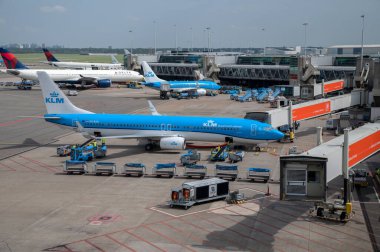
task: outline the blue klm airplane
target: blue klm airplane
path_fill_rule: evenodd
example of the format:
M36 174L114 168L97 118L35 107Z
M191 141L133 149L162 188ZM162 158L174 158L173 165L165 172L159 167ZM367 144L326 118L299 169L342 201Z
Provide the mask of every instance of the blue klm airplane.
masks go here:
M205 95L207 90L219 90L221 87L216 83L212 81L205 80L185 81L168 81L158 78L154 72L150 67L146 61L143 61L141 65L142 65L144 76L145 81L144 85L153 89L160 90L162 84L170 84L170 91L181 92L189 90L196 90L199 95Z
M284 135L270 125L253 120L236 118L205 117L193 116L174 116L160 115L150 102L152 115L107 114L98 114L76 107L70 101L52 80L46 72L38 71L37 73L47 111L43 118L49 122L61 125L77 128L85 137L94 138L134 138L145 144L145 150L151 150L156 143L163 149L184 149L186 146L186 141L198 141L235 142L249 144L253 144L281 139Z

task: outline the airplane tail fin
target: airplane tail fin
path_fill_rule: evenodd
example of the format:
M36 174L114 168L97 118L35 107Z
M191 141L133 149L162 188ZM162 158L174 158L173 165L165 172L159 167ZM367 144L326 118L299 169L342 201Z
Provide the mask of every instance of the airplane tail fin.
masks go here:
M46 57L49 62L59 62L59 60L54 57L54 56L48 49L44 48L43 47L43 51Z
M42 71L37 71L38 78L42 91L44 102L46 106L48 114L93 114L92 112L85 110L79 108L72 104L70 100L66 96L58 87L58 85L52 81L50 77L46 72Z
M132 54L128 51L130 50L124 49L124 55L127 55Z
M146 61L142 61L141 65L142 65L145 81L149 83L159 82L163 82L165 81L161 79L156 76L156 75L150 67Z
M15 55L10 52L6 49L2 48L0 48L0 53L2 57L7 68L8 69L29 69L24 64L15 57Z
M114 55L111 55L112 63L113 64L119 64L119 62Z

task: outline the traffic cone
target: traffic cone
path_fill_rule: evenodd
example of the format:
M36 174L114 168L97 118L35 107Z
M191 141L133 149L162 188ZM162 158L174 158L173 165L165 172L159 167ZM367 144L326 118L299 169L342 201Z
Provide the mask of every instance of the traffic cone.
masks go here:
M269 185L267 185L267 194L266 192L265 196L271 196L270 189L269 190Z

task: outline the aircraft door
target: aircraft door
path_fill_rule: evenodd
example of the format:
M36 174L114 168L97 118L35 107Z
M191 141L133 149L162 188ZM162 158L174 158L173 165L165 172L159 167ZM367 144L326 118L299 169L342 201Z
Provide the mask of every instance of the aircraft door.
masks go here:
M170 124L166 124L168 125L164 124L161 124L161 131L171 131L172 125Z
M257 125L255 124L251 124L251 133L250 131L251 135L252 136L256 136Z

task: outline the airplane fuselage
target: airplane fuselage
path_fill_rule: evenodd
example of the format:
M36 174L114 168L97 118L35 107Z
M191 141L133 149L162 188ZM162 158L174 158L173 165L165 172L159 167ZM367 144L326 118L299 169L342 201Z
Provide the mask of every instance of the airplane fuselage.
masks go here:
M94 63L74 62L62 62L58 61L60 62L49 62L50 65L60 68L82 69L91 69L98 70L96 69L103 70L118 70L122 69L122 65L120 64L100 63Z
M9 69L5 71L9 74L14 75L23 79L32 80L38 80L37 71L45 71L50 77L53 81L57 82L62 81L62 82L67 81L74 82L79 80L84 77L100 79L105 79L110 80L113 82L122 82L141 81L144 77L138 73L134 71L124 70L79 70L59 69L61 70L55 69Z
M172 91L179 91L191 88L196 89L200 88L208 90L219 90L220 86L216 84L217 83L210 81L201 80L197 81L174 81L156 82L144 83L145 86L158 90L160 90L161 84L169 84Z
M58 117L61 119L44 119L47 121L58 124L73 127L77 127L77 121L83 127L83 131L91 136L98 135L105 137L135 135L139 135L139 138L155 139L159 139L166 136L176 136L185 138L188 141L200 141L223 142L228 138L233 139L234 142L249 144L278 140L283 137L282 133L271 127L271 125L252 120L236 118L177 116L130 115L116 114L46 114L45 117Z

